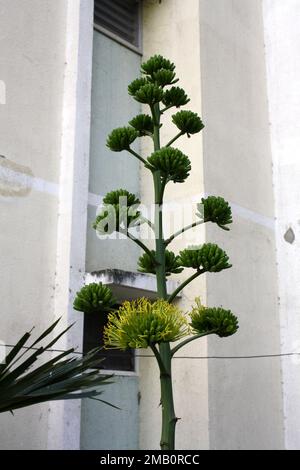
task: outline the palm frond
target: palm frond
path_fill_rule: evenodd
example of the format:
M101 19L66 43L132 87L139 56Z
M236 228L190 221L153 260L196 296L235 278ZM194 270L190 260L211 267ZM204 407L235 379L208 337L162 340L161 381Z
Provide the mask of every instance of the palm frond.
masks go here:
M60 319L58 319L37 338L31 345L27 346L33 330L24 334L7 355L0 369L0 413L17 409L46 401L88 398L96 399L116 408L116 406L97 398L103 392L99 387L110 384L110 376L101 374L99 369L94 370L104 360L99 358L100 347L93 350L83 356L74 357L69 355L75 352L72 348L57 354L46 362L29 371L43 354L47 352L72 325L67 327L44 346L40 342L50 335L58 324Z

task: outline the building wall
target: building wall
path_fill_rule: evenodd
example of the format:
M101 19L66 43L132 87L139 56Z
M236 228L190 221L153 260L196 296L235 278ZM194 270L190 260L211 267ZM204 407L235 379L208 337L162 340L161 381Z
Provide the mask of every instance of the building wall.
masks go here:
M58 187L60 171L61 129L65 52L66 4L64 0L50 1L29 0L25 2L18 0L0 1L1 32L0 43L2 54L0 69L0 79L6 84L6 104L0 104L0 154L5 157L0 157L0 255L1 259L0 280L1 311L0 324L0 339L7 344L14 344L19 337L35 325L37 334L54 320L54 309L58 200ZM46 404L17 411L13 417L9 412L0 416L1 436L1 449L24 448L45 449L47 444L48 407Z
M122 269L136 271L136 260L139 255L139 250L130 240L100 240L91 226L96 217L97 206L99 206L107 192L117 189L122 188L139 195L139 166L137 160L131 155L125 152L112 152L106 146L106 138L112 130L118 127L126 126L131 118L138 114L140 110L140 105L127 94L127 85L139 75L141 59L140 55L132 51L108 37L95 30L94 35L93 61L91 139L89 187L90 197L88 212L86 270L88 272L109 268Z
M144 0L144 59L158 52L177 63L178 76L192 101L187 108L199 113L207 126L203 133L189 140L183 139L177 144L192 160L193 172L186 185L171 185L166 194L167 202L198 202L204 193L222 195L233 204L234 224L229 234L210 226L192 233L189 243L216 242L226 249L235 266L227 272L204 277L185 289L180 305L187 311L197 294L209 305L221 305L232 309L240 318L240 331L230 339L211 338L191 344L174 363L175 403L178 417L177 449L210 449L284 448L299 448L298 422L299 384L298 362L288 359L268 358L237 360L190 360L189 356L232 356L276 354L299 350L298 296L291 289L299 280L297 257L298 212L297 111L299 66L296 60L299 37L297 20L300 14L297 0L263 0L246 0L189 0L189 8L181 0ZM91 157L89 162L92 29L93 0L9 0L0 0L1 50L5 51L0 66L0 169L0 246L1 262L0 279L2 306L0 341L10 344L35 324L37 333L62 313L65 324L77 319L77 325L59 346L82 346L82 318L71 310L75 291L82 285L84 272L108 267L136 270L137 249L127 242L100 242L90 228L98 202L107 191L122 186L136 193L139 183L138 165L129 156L109 153L105 146L106 135L114 127L125 124L139 110L126 95L126 84L138 75L139 57L99 34L95 38ZM120 376L105 394L123 409L123 414L85 400L81 411L79 402L41 405L18 411L14 418L9 413L0 415L1 449L69 449L84 448L158 448L160 423L158 370L153 358L139 358L140 385L136 377ZM140 191L143 202L152 201L151 181L143 170L140 176ZM174 135L174 126L167 123L169 112L162 133L165 141ZM277 249L280 302L278 311L275 245ZM272 184L272 155L274 167L276 225ZM145 156L152 150L145 138L141 149ZM187 243L179 239L172 247L177 252ZM283 398L281 384L281 366L283 371ZM136 415L140 398L139 424ZM88 188L89 164L91 168Z
M140 105L127 94L127 85L139 75L141 56L112 39L95 30L94 32L93 59L91 139L89 183L89 197L86 254L86 273L109 268L136 271L140 250L128 239L99 239L91 225L96 217L97 209L106 193L116 189L122 188L139 195L139 165L135 158L125 152L113 153L106 146L107 135L115 128L125 126L131 118L140 112ZM103 398L119 407L121 410L116 410L89 399L83 400L81 416L81 449L138 449L138 377L136 373L124 374L114 370L114 382L105 393Z
M81 427L81 444L80 448L83 450L135 450L139 448L139 435L138 431L139 427L138 406L138 382L137 377L116 375L112 384L105 388L103 395L100 398L120 408L116 409L91 400L84 399L82 404Z
M206 128L204 134L204 184L206 193L221 195L233 205L234 223L230 232L225 233L212 226L207 226L207 240L216 242L226 250L233 264L233 268L220 274L207 276L207 301L209 305L222 305L236 313L239 317L240 329L234 337L226 339L209 338L208 349L209 356L238 356L280 354L279 317L277 305L277 281L276 270L272 170L266 78L262 3L258 0L200 0L201 41L202 107ZM281 367L280 358L264 359L210 360L208 370L209 423L210 449L279 449L283 447L283 410L281 386Z
M288 0L284 2L277 0L265 0L263 4L264 8L264 17L270 121L271 140L274 174L274 185L276 209L276 239L279 286L279 308L281 323L281 346L283 354L300 352L300 299L298 286L300 281L299 258L299 229L300 213L299 204L300 196L299 191L300 169L299 157L300 139L299 119L300 99L299 83L300 71L299 49L300 45L300 33L299 29L300 5L297 0ZM283 356L282 362L285 427L285 445L287 449L300 449L300 386L299 357Z
M159 5L155 2L145 2L144 33L144 48L145 58L154 53L161 53L175 61L184 86L191 98L190 108L202 115L206 127L203 133L203 155L201 159L201 138L179 143L179 147L192 157L193 167L192 179L167 193L169 200L180 199L199 200L202 193L222 195L233 205L234 224L229 235L210 225L194 239L198 244L202 240L216 242L227 251L234 265L232 269L216 276L210 275L185 290L182 305L189 308L194 297L200 294L207 305L222 305L231 309L239 316L240 329L236 337L225 339L209 338L207 350L205 341L193 344L185 354L195 356L233 356L280 354L279 317L277 305L277 280L275 250L274 209L272 178L272 163L269 133L263 22L261 2L231 1L210 1L190 2L189 11L179 2L166 1ZM174 362L175 399L182 418L178 426L178 447L233 449L256 448L260 449L282 448L284 444L283 427L283 407L281 385L281 363L279 358L222 360L196 361ZM150 358L141 360L141 445L154 448L156 444L153 435L159 435L159 410L150 416L149 409L154 407L159 395L158 386L152 385L152 378L157 372L155 362ZM150 184L142 171L143 200L151 200ZM184 387L189 377L193 394L190 408L187 402ZM162 132L165 139L172 134L168 124ZM190 438L190 428L199 430L198 436ZM144 154L149 153L149 146L144 144ZM184 78L186 69L190 71L186 83ZM184 245L179 241L175 249L179 249ZM186 398L183 404L180 397Z

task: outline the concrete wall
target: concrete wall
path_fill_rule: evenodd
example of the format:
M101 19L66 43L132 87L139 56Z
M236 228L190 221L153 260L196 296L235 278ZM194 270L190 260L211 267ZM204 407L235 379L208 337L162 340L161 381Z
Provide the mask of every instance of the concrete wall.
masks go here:
M214 338L193 343L174 362L175 403L178 417L177 448L258 449L284 448L299 448L299 366L296 360L272 358L224 360L190 360L188 356L225 356L272 354L299 351L299 297L289 289L299 283L297 256L299 220L298 199L298 92L299 6L297 0L263 0L244 0L189 0L189 8L181 0L144 0L144 58L159 52L176 62L178 75L191 100L187 108L202 114L206 127L203 133L189 140L183 139L176 144L192 159L193 172L185 185L170 185L166 194L167 202L198 202L203 193L223 195L234 208L234 224L229 234L210 226L192 233L189 243L216 242L226 249L234 265L230 271L205 277L186 288L180 305L187 311L197 294L209 305L224 305L239 315L240 329L235 337L223 340ZM9 0L0 0L1 50L5 51L0 66L0 133L0 203L1 297L0 340L10 344L35 324L38 332L62 313L65 325L77 318L77 327L61 342L60 347L82 346L82 318L72 311L72 300L85 272L108 267L135 270L138 250L127 241L105 242L98 240L90 227L98 202L107 191L121 187L136 192L139 186L138 164L130 156L110 153L105 147L106 134L139 112L137 104L126 96L126 84L139 74L139 56L97 33L94 39L91 157L89 162L93 0ZM139 362L140 376L140 416L138 424L138 382L136 376L120 376L107 393L124 411L118 412L89 401L71 403L47 404L0 416L2 449L62 449L91 448L158 448L160 431L159 386L157 365L152 358L141 358ZM140 177L140 191L143 202L150 203L153 197L150 176L143 171ZM170 112L165 117L162 138L165 142L175 134ZM275 249L277 245L280 303L278 312ZM277 221L275 225L272 180L272 155L274 164L275 205ZM148 139L143 139L142 152L146 157L152 149ZM177 252L187 243L179 239L172 247ZM283 371L283 398L281 386L281 366Z
M114 383L105 388L103 395L99 398L107 401L120 408L119 410L85 398L82 403L81 440L81 450L88 450L114 449L119 450L135 450L139 448L139 441L138 396L138 381L136 377L118 375L114 377Z
M66 5L64 0L53 2L49 0L8 1L2 0L0 4L1 31L0 44L2 55L0 70L0 79L6 83L6 104L0 104L0 153L6 158L0 158L0 246L1 253L0 290L1 302L0 337L5 343L12 344L26 331L35 326L38 333L53 321L55 280L58 200L58 186L60 170L61 130L65 51ZM1 449L24 448L45 449L47 445L48 404L17 411L14 417L8 413L0 416L1 436Z
M272 184L272 166L269 131L262 6L259 0L200 0L202 99L203 118L206 125L204 136L204 183L206 193L221 195L234 205L234 223L229 234L208 225L206 233L207 239L225 248L233 263L233 268L227 272L207 277L207 301L209 305L222 305L233 310L239 317L240 330L234 337L226 339L210 338L208 345L209 356L237 356L280 353L279 318L277 303L277 288L274 223L274 208ZM208 366L210 449L278 449L284 446L280 358L267 359L211 360Z
M139 75L141 56L95 30L94 32L93 57L91 140L89 183L89 189L90 193L88 211L86 255L86 273L107 268L136 271L140 251L131 241L122 239L103 240L98 238L92 224L96 216L97 207L101 202L103 196L109 191L122 188L139 195L139 166L137 160L126 152L118 153L113 153L106 146L106 140L108 135L114 128L127 125L128 121L141 111L138 103L128 96L127 85ZM103 398L120 406L121 410L115 410L91 400L84 400L81 417L81 449L138 449L138 375L134 373L124 376L115 370L114 382Z
M300 195L299 191L300 171L299 155L300 141L300 91L298 86L300 77L300 61L299 57L300 37L299 23L300 15L300 3L296 0L288 0L284 2L277 0L264 0L264 15L269 107L270 114L272 151L274 170L274 182L276 209L276 238L279 285L279 307L281 322L281 343L282 353L300 352L300 300L299 289L300 277L299 260L300 210L299 205ZM285 444L287 449L300 449L300 384L299 357L282 357L284 406L285 418Z
M201 193L222 195L232 204L235 222L229 234L207 225L205 232L205 240L217 243L226 249L234 265L234 269L217 275L209 275L185 291L182 306L190 306L194 296L200 294L207 305L221 305L232 309L240 318L240 331L235 337L227 339L210 338L207 350L205 341L192 345L187 355L231 356L280 354L279 315L277 305L277 275L276 271L272 169L268 113L262 6L260 1L203 1L189 3L189 9L184 8L181 2L145 2L144 15L144 46L145 58L154 53L161 53L175 61L184 86L192 100L189 106L201 114L205 123L203 153L201 158L201 138L179 143L179 147L192 157L193 172L187 183L167 192L167 200L199 200ZM284 447L283 424L283 407L281 387L281 363L279 357L266 359L210 360L208 365L203 361L175 361L175 398L183 419L179 422L177 446L219 449L261 449L280 448ZM142 359L141 368L141 446L154 448L159 430L159 411L150 415L149 410L154 408L159 396L158 385L152 385L152 378L157 372L152 359ZM193 396L190 407L181 401L187 379L191 381ZM151 186L146 175L142 173L143 200L152 200ZM198 429L198 435L187 442L185 438L191 428ZM171 134L171 126L165 125L162 138L167 139ZM150 152L146 142L143 147L144 156ZM194 239L199 243L203 237L203 232ZM178 242L174 249L180 249L182 242Z
M116 189L123 188L135 194L139 194L139 168L138 161L131 155L124 152L116 153L109 150L106 146L106 138L114 128L128 125L128 121L140 112L140 105L127 94L127 85L139 75L141 56L95 30L94 35L93 68L92 96L91 146L90 161L89 189L91 196L88 211L86 272L108 268L124 269L136 271L136 261L139 255L139 250L130 240L99 240L91 226L96 216L97 205L101 203L103 197L108 192Z
M73 312L72 304L75 293L82 285L85 266L85 248L88 193L91 69L92 60L93 0L60 0L56 2L33 0L26 2L14 0L10 2L1 1L1 47L5 54L2 61L0 74L2 82L6 84L6 104L1 106L1 153L7 158L1 158L1 247L1 258L5 269L1 270L1 294L3 308L1 338L7 343L14 343L19 336L35 325L38 333L61 315L60 329L76 320L76 326L56 344L56 348L82 347L82 318ZM1 443L2 448L73 449L79 448L80 428L80 401L51 403L19 411L14 419L8 414L0 417L3 431Z

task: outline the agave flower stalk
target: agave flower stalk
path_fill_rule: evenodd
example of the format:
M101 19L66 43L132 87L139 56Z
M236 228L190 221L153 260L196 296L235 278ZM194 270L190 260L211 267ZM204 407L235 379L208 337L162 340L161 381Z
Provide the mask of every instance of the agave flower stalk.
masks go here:
M116 231L124 234L121 219L124 214L131 225L136 226L146 222L155 231L155 249L151 250L140 240L136 238L127 230L128 237L144 251L138 262L138 271L155 274L157 283L157 301L152 304L146 299L124 303L117 312L113 311L109 314L104 336L106 347L123 349L150 347L157 361L160 375L162 422L160 445L162 450L173 450L175 446L175 433L177 418L174 406L172 372L172 359L178 350L190 342L213 333L223 337L233 335L238 329L237 319L228 309L203 307L198 298L191 312L189 326L185 316L173 303L177 295L185 286L204 273L216 273L231 267L228 257L224 250L212 243L187 248L176 254L167 249L174 239L182 233L204 223L213 223L227 231L232 221L230 205L221 197L211 196L202 199L197 208L198 221L183 228L166 239L163 232L163 215L164 193L167 184L171 182L176 184L185 182L191 170L191 162L183 152L173 147L174 143L185 135L189 138L203 129L204 125L198 115L191 111L179 110L172 117L172 121L178 130L169 142L162 144L160 131L163 124L163 115L167 109L183 107L190 101L185 91L177 86L173 86L178 80L175 73L175 65L158 54L143 64L141 70L143 77L135 79L128 87L128 92L137 101L149 106L149 114L141 114L130 120L129 126L113 130L107 140L107 146L114 152L126 151L139 160L143 166L151 172L153 181L155 210L154 222L145 220L136 207L136 211L132 211L134 202L138 207L139 198L123 190L112 191L105 197L103 210L96 219L94 227L102 235L112 233L107 222L108 212L106 202L112 204L115 209ZM111 309L112 297L103 286L90 285L82 289L75 300L74 307L84 312L103 312ZM192 268L195 272L180 285L169 297L167 291L167 275L182 273L184 268ZM153 142L153 153L145 158L131 148L134 141L141 137L151 138ZM118 201L120 194L128 196L129 208L124 211ZM180 343L171 349L171 343L181 339Z

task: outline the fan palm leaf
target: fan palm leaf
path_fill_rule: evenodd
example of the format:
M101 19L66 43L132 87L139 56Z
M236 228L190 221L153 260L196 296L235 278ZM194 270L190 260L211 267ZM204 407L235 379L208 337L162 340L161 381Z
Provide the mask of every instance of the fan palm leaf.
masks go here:
M74 357L70 355L74 352L74 348L61 352L46 362L30 370L37 362L40 356L50 349L72 326L65 329L44 346L40 343L51 334L57 325L60 319L58 319L48 328L31 344L27 346L31 337L32 331L25 333L7 355L4 361L0 366L0 413L10 411L46 401L88 398L96 399L116 408L115 406L97 397L102 393L101 387L110 383L111 376L101 374L98 368L103 359L99 359L98 355L101 348L97 348L82 356Z

